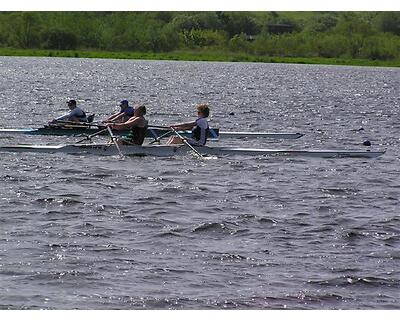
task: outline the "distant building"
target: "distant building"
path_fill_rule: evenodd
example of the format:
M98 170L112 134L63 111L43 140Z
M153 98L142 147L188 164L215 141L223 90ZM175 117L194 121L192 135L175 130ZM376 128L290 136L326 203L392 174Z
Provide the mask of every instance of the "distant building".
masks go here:
M255 35L246 35L246 40L250 42L254 41L255 39L256 41L257 36Z
M290 24L269 24L267 25L268 31L269 33L276 34L289 33L293 31L294 30L294 26Z

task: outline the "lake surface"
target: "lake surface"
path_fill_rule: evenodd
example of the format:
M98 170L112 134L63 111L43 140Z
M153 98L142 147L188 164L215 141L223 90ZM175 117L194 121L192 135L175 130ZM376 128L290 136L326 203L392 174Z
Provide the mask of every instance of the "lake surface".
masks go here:
M201 161L190 155L171 158L134 157L123 160L116 157L23 153L0 153L0 309L398 309L400 301L400 69L334 66L267 64L0 57L0 127L14 128L37 127L66 112L66 100L75 98L80 106L100 120L114 112L122 99L146 104L150 123L167 124L195 119L197 103L209 103L212 111L210 123L225 130L244 131L303 132L305 136L297 140L223 140L217 144L256 147L364 149L363 142L369 140L374 150L388 150L382 157L375 159L326 159L267 157L225 157ZM29 143L54 144L77 141L76 137L0 135L0 144Z

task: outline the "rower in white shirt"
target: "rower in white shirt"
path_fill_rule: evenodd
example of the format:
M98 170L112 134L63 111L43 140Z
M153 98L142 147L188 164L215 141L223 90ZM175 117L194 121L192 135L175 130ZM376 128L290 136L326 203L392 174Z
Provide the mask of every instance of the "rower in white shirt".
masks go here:
M81 122L88 122L88 120L86 114L81 108L77 107L77 105L76 100L68 100L67 103L70 110L71 111L67 114L63 116L57 118L50 122L54 123L62 121Z
M201 104L197 106L198 118L194 121L185 123L177 124L170 126L176 130L192 130L192 135L190 138L186 138L186 140L190 145L197 146L202 146L206 144L209 131L209 126L206 118L209 116L209 106L205 104ZM178 137L172 137L168 140L167 144L179 144L183 143L182 138Z

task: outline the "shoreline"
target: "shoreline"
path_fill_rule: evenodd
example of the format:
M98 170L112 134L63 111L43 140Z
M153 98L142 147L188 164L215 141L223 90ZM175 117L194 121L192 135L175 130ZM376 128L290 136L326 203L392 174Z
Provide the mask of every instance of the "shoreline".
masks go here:
M161 60L184 61L198 61L221 62L244 62L267 63L282 63L305 64L335 65L352 66L389 67L400 67L400 61L394 60L385 61L381 60L354 59L338 58L304 57L278 57L258 56L241 53L236 53L217 51L176 51L164 53L128 52L94 51L78 50L56 50L0 48L0 56L31 57L54 57L77 58L121 59L144 60Z

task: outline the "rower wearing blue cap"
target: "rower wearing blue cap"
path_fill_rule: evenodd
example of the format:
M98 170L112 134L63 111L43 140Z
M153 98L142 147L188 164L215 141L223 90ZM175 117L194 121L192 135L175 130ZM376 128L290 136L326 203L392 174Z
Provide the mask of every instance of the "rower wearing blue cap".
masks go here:
M134 108L130 106L129 105L128 100L122 100L120 103L120 111L112 115L107 119L102 122L111 123L120 123L125 122L134 115Z

